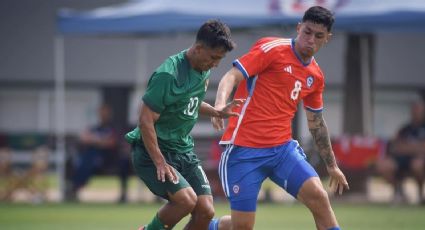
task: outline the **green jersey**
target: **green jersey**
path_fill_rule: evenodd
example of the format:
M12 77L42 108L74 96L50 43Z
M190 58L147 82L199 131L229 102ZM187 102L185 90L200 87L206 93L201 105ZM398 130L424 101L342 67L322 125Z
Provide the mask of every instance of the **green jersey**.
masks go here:
M161 151L179 153L185 153L193 150L193 139L190 135L190 132L194 126L198 118L198 112L206 93L210 71L199 72L191 68L189 61L186 59L186 50L169 57L163 64L158 67L149 80L146 92L142 98L145 105L155 112L161 114L155 125L158 143ZM143 144L141 140L140 130L138 127L126 134L126 138L129 143L133 143L137 142Z

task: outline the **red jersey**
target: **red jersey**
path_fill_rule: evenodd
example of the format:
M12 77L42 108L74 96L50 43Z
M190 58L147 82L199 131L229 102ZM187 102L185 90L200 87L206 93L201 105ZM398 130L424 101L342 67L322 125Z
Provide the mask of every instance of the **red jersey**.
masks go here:
M233 62L234 66L242 72L245 78L238 86L234 96L235 99L246 99L245 105L234 109L240 113L239 117L230 117L228 125L222 137L220 144L233 144L241 146L259 148L270 147L282 144L291 139L292 134L291 123L297 109L298 103L302 100L305 108L315 112L321 111L323 107L322 94L324 87L324 76L313 57L309 63L303 63L295 52L295 41L290 39L267 37L256 42L249 52Z

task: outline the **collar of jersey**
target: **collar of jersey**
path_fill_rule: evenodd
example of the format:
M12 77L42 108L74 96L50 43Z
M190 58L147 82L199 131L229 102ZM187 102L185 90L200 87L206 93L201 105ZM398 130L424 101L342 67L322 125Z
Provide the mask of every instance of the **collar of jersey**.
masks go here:
M303 66L305 67L309 65L313 59L313 57L311 57L309 61L305 63L298 54L295 49L295 39L291 39L291 47L294 54Z

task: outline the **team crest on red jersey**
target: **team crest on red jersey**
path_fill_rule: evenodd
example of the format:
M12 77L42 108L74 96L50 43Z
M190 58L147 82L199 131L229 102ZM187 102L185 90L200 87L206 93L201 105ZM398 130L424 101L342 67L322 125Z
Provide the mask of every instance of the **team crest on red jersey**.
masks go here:
M314 80L313 76L309 76L308 78L307 76L307 82L306 80L307 84L307 87L310 88L314 82Z

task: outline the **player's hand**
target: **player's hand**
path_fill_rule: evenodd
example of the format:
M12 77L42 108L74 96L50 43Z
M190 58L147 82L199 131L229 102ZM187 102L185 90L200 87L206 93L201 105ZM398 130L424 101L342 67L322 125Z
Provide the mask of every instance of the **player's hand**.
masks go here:
M175 170L172 166L165 162L157 164L156 163L157 175L157 179L160 181L165 182L167 178L171 183L177 184L179 180L178 176L175 171Z
M213 126L215 130L219 131L224 129L224 119L219 117L211 117L211 121Z
M349 190L349 186L345 176L338 166L334 166L332 167L327 167L327 171L328 171L330 177L330 181L329 185L330 187L332 192L334 193L338 192L341 195L344 189Z
M218 111L221 118L227 118L231 116L239 116L239 113L232 111L234 107L238 107L242 105L245 101L245 99L234 99L232 101L222 108L218 108Z

